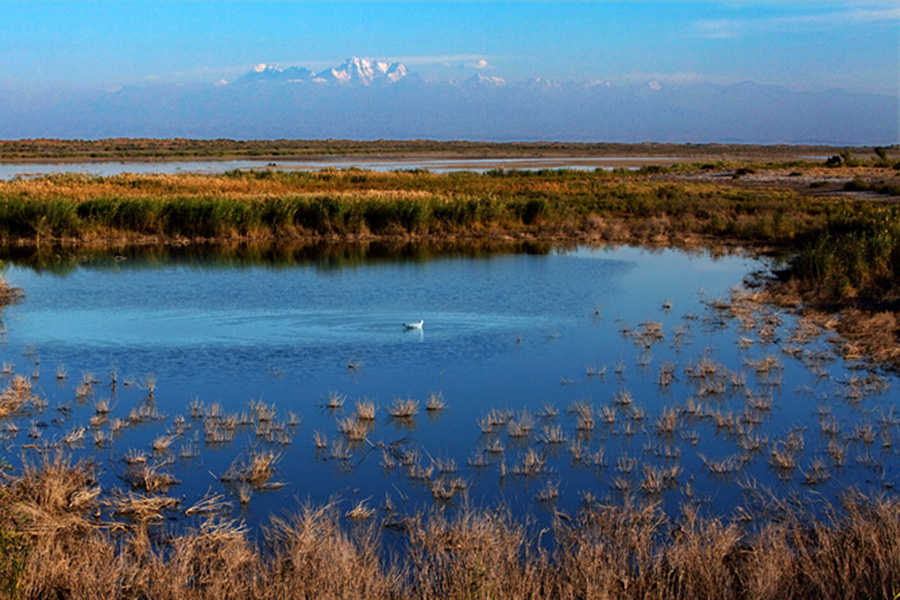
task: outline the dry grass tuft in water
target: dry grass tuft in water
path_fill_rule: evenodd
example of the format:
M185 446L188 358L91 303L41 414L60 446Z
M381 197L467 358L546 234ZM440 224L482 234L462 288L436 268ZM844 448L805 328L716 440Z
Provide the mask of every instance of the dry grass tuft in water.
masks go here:
M386 408L387 412L395 419L409 419L418 414L418 409L419 401L412 399L395 398L390 406Z
M21 375L14 375L0 394L0 418L4 418L11 415L18 413L30 405L34 405L41 400L39 396L33 392L32 382L28 377Z
M237 458L222 477L224 482L244 482L258 489L265 489L279 486L268 481L275 475L274 466L279 460L281 455L272 451L251 451L245 455Z

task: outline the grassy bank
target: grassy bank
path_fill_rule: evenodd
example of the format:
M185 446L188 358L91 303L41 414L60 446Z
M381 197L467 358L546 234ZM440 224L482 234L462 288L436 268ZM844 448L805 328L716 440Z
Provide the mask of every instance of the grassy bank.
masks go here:
M60 240L82 241L149 236L194 240L239 238L262 239L383 236L445 237L450 236L520 235L548 239L597 239L674 242L685 236L700 235L751 242L784 244L824 227L838 226L858 208L851 202L824 201L785 190L742 188L706 182L660 182L626 173L589 173L570 171L463 173L437 175L425 172L376 173L348 170L311 173L234 172L224 176L121 176L101 178L68 175L0 183L0 241L8 243Z
M263 539L255 543L240 525L219 515L222 499L215 496L189 508L166 496L108 493L95 483L93 467L86 463L72 464L59 453L26 467L20 476L6 480L0 489L0 594L7 598L393 598L692 598L893 598L900 583L900 504L896 500L849 495L841 507L813 507L777 502L760 493L748 512L733 520L707 519L688 506L677 519L668 518L656 503L636 501L606 505L588 497L578 515L559 515L551 531L535 532L502 511L463 508L452 516L435 513L358 519L334 505L300 507L293 516L274 518ZM164 515L184 511L197 527L175 534L165 531ZM388 527L408 548L402 555L391 558L382 545ZM537 545L542 536L553 537L549 544Z

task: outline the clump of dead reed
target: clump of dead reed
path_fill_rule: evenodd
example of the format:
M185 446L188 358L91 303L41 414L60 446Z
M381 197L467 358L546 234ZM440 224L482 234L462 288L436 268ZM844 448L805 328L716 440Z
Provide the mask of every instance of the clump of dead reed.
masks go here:
M401 398L394 398L392 404L385 409L393 419L410 419L418 414L419 401L409 398L405 399Z
M33 390L32 381L28 377L21 375L15 375L10 380L2 391L0 391L0 418L2 418L19 413L29 406L39 402L41 399Z
M359 442L365 439L370 431L371 424L371 420L365 420L351 417L347 417L340 420L337 425L338 431L347 437L351 441Z
M341 408L346 400L346 396L342 394L330 390L324 402L324 406L330 410L337 410Z
M281 484L269 482L275 473L274 467L281 455L272 451L261 451L253 450L235 459L221 479L225 482L244 482L256 489L274 489L281 486Z
M153 492L158 490L165 491L170 487L181 482L172 474L164 469L172 464L173 459L170 458L160 462L152 462L148 460L127 463L123 478L133 489Z
M372 421L375 419L376 409L374 402L367 399L359 399L356 403L356 409L357 419L360 421Z
M442 411L447 408L447 403L443 396L442 392L433 392L429 394L426 404L426 410L430 412Z

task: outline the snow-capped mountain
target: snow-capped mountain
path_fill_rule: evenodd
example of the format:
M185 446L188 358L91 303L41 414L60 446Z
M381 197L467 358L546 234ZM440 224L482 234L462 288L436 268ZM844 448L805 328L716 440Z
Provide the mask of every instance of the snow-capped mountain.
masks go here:
M336 67L317 72L298 66L285 68L261 63L233 83L222 81L205 85L165 85L129 86L116 90L53 95L9 94L0 87L0 138L204 137L260 138L437 139L518 140L659 142L816 143L860 145L888 145L898 141L898 98L836 90L810 92L748 82L729 85L654 80L617 83L602 79L563 82L543 79L513 82L481 74L459 81L429 81L398 63L351 58Z
M316 72L300 67L292 67L285 69L272 65L260 64L236 81L243 84L252 83L329 83L352 86L365 86L396 83L409 75L407 68L401 63L391 63L351 57L339 66Z

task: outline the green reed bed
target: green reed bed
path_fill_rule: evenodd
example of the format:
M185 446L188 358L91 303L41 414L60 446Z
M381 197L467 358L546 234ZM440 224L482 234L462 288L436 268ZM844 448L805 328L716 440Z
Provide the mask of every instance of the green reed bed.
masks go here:
M789 195L720 188L714 185L658 184L601 174L566 171L543 174L516 172L499 177L491 174L376 173L345 171L310 173L232 173L222 177L173 176L92 178L59 176L33 182L16 182L0 185L0 237L6 242L59 238L88 239L103 236L149 235L194 238L261 237L336 235L414 235L473 234L488 232L523 232L538 236L555 234L586 235L597 229L596 219L615 218L637 227L649 219L672 219L669 235L696 234L741 236L768 242L790 239L820 213L821 208Z

